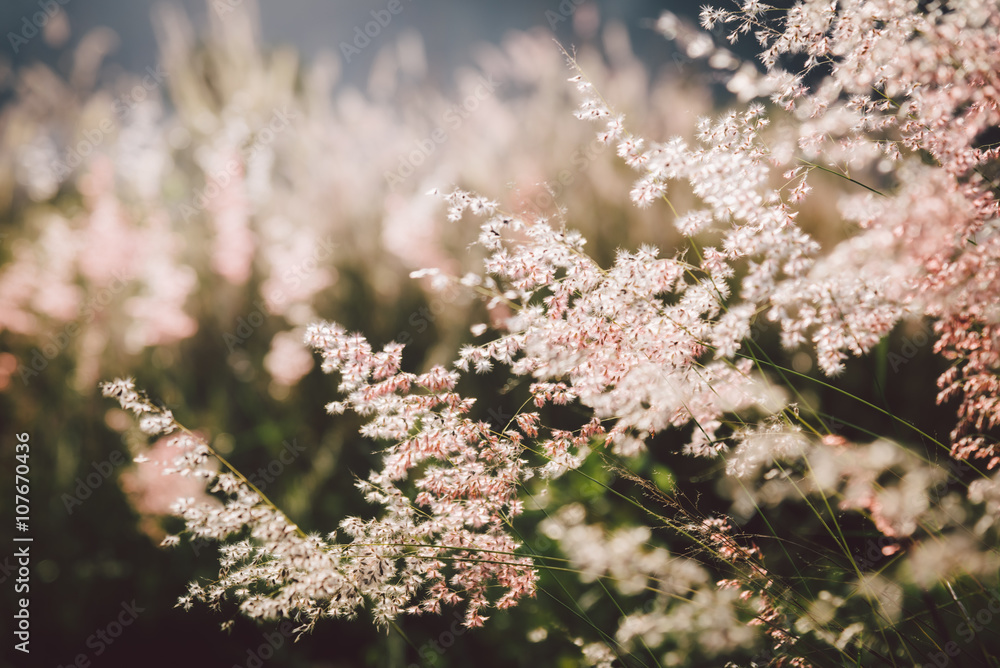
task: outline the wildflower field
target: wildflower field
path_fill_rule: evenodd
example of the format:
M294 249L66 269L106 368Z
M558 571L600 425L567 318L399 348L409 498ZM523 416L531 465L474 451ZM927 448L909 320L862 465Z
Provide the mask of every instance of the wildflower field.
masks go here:
M145 70L106 66L115 37L102 29L74 36L57 1L38 3L6 37L15 54L32 38L65 48L57 64L3 65L0 134L0 407L7 543L0 555L8 656L13 666L308 666L893 667L1000 666L1000 7L995 0L805 0L660 8L639 25L667 56L653 62L637 54L630 27L602 15L603 4L571 0L538 9L539 26L476 47L446 72L433 64L424 35L404 23L423 8L406 0L377 3L317 57L261 40L259 11L247 1L210 0L204 26L169 4L153 13L159 60ZM352 59L371 60L363 83L348 75Z

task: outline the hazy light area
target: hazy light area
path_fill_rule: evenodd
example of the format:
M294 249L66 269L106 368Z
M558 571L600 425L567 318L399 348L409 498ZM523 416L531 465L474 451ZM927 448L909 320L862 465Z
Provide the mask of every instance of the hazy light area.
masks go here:
M401 32L416 30L424 38L431 72L442 74L469 60L474 45L484 41L497 43L511 30L545 29L567 47L594 34L599 21L616 21L628 26L637 54L649 63L669 59L672 48L648 28L648 20L653 20L664 10L695 16L698 7L691 3L642 0L612 1L569 0L545 2L522 0L502 3L399 0L400 10L372 41L343 71L344 79L356 81L365 78L380 44L395 39ZM103 0L99 2L68 0L62 5L74 38L96 27L107 27L115 33L118 44L107 60L127 70L140 69L156 61L155 6L166 4L183 8L196 27L204 28L213 13L219 19L243 4L245 0L175 0L169 4L152 0ZM387 9L389 3L379 0L362 2L295 0L259 3L261 39L267 45L291 45L308 60L324 50L342 55L341 44L351 44L374 15ZM45 39L32 39L13 55L9 44L2 55L20 66L35 59L54 64L66 53L45 44ZM0 35L19 31L25 16L39 11L38 2L15 1L0 6Z
M1000 141L1000 7L995 0L902 1L754 0L515 0L489 3L434 0L6 0L0 7L0 484L0 524L16 534L0 552L0 607L15 638L0 649L2 666L245 666L249 668L424 668L999 665L1000 539Z

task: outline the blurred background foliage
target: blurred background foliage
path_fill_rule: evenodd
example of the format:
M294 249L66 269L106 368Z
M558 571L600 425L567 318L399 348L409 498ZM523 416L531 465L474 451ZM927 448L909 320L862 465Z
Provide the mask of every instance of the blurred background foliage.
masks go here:
M626 202L632 175L617 157L594 141L594 128L572 117L577 100L555 38L575 50L585 73L643 137L691 136L697 117L729 103L706 71L643 26L665 3L411 3L349 61L343 48L385 3L267 4L259 10L247 0L161 6L110 1L68 4L2 66L0 141L0 392L4 471L13 460L13 434L24 431L31 437L32 665L70 665L80 653L98 665L252 665L278 626L239 619L228 633L218 627L236 611L173 608L188 580L215 575L215 546L187 543L168 551L157 544L180 524L165 515L173 481L143 475L130 461L143 445L127 416L98 395L97 382L127 374L246 473L305 530L331 532L344 516L372 514L352 485L370 470L379 453L359 436L355 416L328 417L323 406L335 398L336 379L321 375L300 340L305 324L324 317L365 333L373 343L406 342L405 366L414 371L452 360L474 324L496 318L469 294L436 292L407 274L428 265L458 275L478 267L479 251L468 247L478 233L466 223L449 223L427 189L457 186L497 199L506 210L565 219L589 240L588 251L607 267L617 247L676 247L681 240L659 209L637 210ZM377 632L368 619L330 620L294 645L286 638L264 664L290 666L577 665L576 637L614 628L619 612L598 585L583 585L571 574L545 572L538 597L505 614L494 614L484 629L453 634L453 614L400 620L404 635ZM931 387L940 370L924 345L889 373L886 355L913 338L902 327L875 357L852 362L842 386L933 433L947 433L948 423L914 387ZM552 509L575 499L608 524L649 520L584 476L571 475L549 490L531 488L537 507L519 520L529 550L556 556L559 551L534 526ZM636 469L665 490L678 478L699 481L687 491L707 498L703 511L726 509L708 463L673 455L681 436L667 433ZM462 381L482 418L502 422L522 406L527 388L497 372ZM848 438L886 429L880 416L798 378L790 383L831 414L853 416L837 430ZM820 192L802 226L827 243L844 237ZM92 637L132 601L141 609L136 622L99 655ZM755 334L763 350L781 364L815 376L809 356L789 360L766 327ZM627 496L643 496L594 457L583 472ZM11 2L2 9L3 33L20 31L37 6ZM5 610L13 597L8 565L2 572ZM692 197L680 191L672 200L682 208Z

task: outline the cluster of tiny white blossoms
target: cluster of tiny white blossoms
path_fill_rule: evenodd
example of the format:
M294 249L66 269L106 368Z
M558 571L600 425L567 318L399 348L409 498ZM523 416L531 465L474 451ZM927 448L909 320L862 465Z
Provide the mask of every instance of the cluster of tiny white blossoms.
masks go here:
M667 15L659 25L685 41L687 51L734 71L729 86L747 99L766 98L783 122L780 133L761 101L701 122L696 138L650 142L633 134L581 73L571 78L584 97L577 116L604 124L598 133L638 175L630 194L637 207L667 206L688 250L663 259L654 247L621 252L607 269L585 254L583 236L541 217L503 211L490 199L457 188L443 195L451 222L470 214L482 218L479 242L488 252L484 274L451 279L434 269L415 273L440 286L452 280L487 295L499 335L483 344L463 346L453 370L437 366L422 374L401 371L402 344L374 350L365 338L328 322L310 325L305 340L322 355L324 372L339 372L342 400L327 405L333 415L351 410L369 419L361 435L388 443L381 467L357 486L385 511L376 519L342 521L349 543L306 536L235 474L211 472L201 465L212 453L195 438L176 470L209 478L227 499L224 510L178 505L193 534L219 539L250 525L253 539L225 547L221 583L187 596L215 602L232 589L250 616L304 615L310 626L322 615L350 615L367 600L379 622L466 601L466 626L482 625L488 607L507 608L535 592L535 563L511 534L510 520L523 512L519 487L536 474L550 480L579 467L597 446L626 458L641 454L659 431L688 429L684 453L725 459L720 484L736 487L734 514L818 496L829 511L857 511L887 541L879 554L909 556L912 578L923 586L954 573L955 559L933 568L932 559L953 539L969 557L965 572L984 576L996 568L996 551L973 544L993 530L1000 476L977 481L966 494L942 488L943 472L886 439L861 446L818 430L789 405L754 356L752 333L761 317L777 324L785 347L814 345L819 367L830 376L842 372L848 354L865 354L908 313L937 319L938 350L958 363L941 378L942 400L957 395L962 403L951 449L956 458L982 458L992 468L1000 457L988 430L1000 423L1000 235L995 224L997 149L978 147L977 137L1000 122L1000 8L989 2L799 2L772 24L763 3L749 0L738 11L704 9L702 27L731 26L730 42L752 32L761 45L765 72L733 64L734 55ZM669 633L682 650L718 654L755 642L751 627L762 627L782 665L811 666L794 645L810 633L851 662L883 640L855 620L838 617L846 599L824 591L794 604L756 545L737 539L729 518L716 517L673 523L736 573L712 584L706 568L645 546L651 534L643 527L610 536L583 524L582 507L571 505L543 525L586 578L612 577L626 594L657 584L666 594L650 611L622 616L617 639L659 645ZM471 419L473 401L455 392L461 372L485 373L498 365L528 377L535 409L496 425ZM858 233L826 250L796 222L816 170L834 173L861 195L842 198L843 216L858 222ZM138 414L146 431L177 429L170 414L150 407L125 380L104 389ZM545 427L540 412L549 404L574 404L585 413L574 430ZM696 206L678 212L669 196L676 187L693 193ZM843 580L863 590L874 582L853 563ZM972 533L963 526L970 502L987 507ZM802 72L787 73L780 60L802 53L807 58ZM595 664L610 664L608 649L588 644L586 654ZM495 601L486 594L494 583L505 591ZM671 595L683 597L687 605L667 604Z
M653 532L647 527L629 527L607 532L602 527L585 523L586 511L580 503L573 503L563 507L539 525L542 533L558 543L584 582L607 578L623 596L647 595L647 599L640 609L623 617L615 637L620 646L627 647L640 643L650 647L662 647L667 639L677 656L683 656L697 647L711 656L751 643L753 633L741 618L740 594L733 587L717 587L707 569L694 559L672 554L662 547L649 547Z
M995 167L998 150L975 147L976 136L998 122L997 43L1000 10L994 5L969 3L919 9L915 3L847 4L841 9L819 2L803 2L788 12L778 29L763 23L761 2L736 11L705 10L702 24L736 23L731 39L755 29L767 71L751 78L756 91L787 112L782 132L768 133L769 119L761 103L702 122L694 146L677 137L656 144L628 133L624 120L580 73L570 79L584 95L577 117L605 124L597 138L617 145L618 156L640 173L630 197L641 208L664 200L698 259L660 258L655 248L619 252L615 265L604 270L583 253L583 237L539 219L526 220L497 210L495 202L457 189L445 196L451 221L468 211L486 218L480 240L493 254L485 264L490 276L478 282L515 313L502 323L503 337L462 351L463 368L489 369L495 361L543 382L532 386L540 406L548 398L537 389L558 387L562 397L578 401L609 427L595 432L619 454L635 455L658 430L694 424L687 452L707 456L727 452L725 415L742 422L751 407L768 414L784 406L753 368L743 344L761 313L780 326L782 343L792 349L812 340L820 368L831 376L842 372L847 353L865 354L905 316L914 313L938 318L939 350L961 362L942 378L942 401L957 393L964 399L952 449L956 456L985 458L991 468L1000 458L982 430L1000 424L996 298L1000 238L989 222L997 217L996 184L982 169ZM799 496L832 491L842 497L840 508L862 510L887 538L909 538L919 525L960 528L936 516L928 490L940 482L941 471L909 459L894 463L901 484L885 488L874 481L890 464L849 465L842 460L813 486L792 485ZM817 169L837 174L864 194L843 197L844 216L857 221L861 231L825 253L795 222L810 189L806 178ZM728 473L739 475L773 460L822 461L836 439L825 439L815 447L792 426L776 429L740 429ZM556 438L548 440L549 472L559 473L579 463L589 444ZM697 197L698 208L676 211L668 190L679 181ZM791 75L777 65L782 55L808 54L803 74ZM888 195L852 177L852 172L882 187L890 171L903 185ZM877 441L843 458L879 452L900 447ZM858 630L849 625L830 643L842 647ZM816 68L830 72L810 88L803 75ZM975 486L977 504L993 480ZM920 63L933 55L937 70L929 73ZM715 245L698 248L695 239L716 238ZM923 165L921 154L930 155L936 165ZM941 64L941 52L958 60ZM989 551L975 550L990 565Z
M393 443L385 449L383 468L357 484L368 500L385 507L385 516L372 521L348 520L341 525L359 543L384 544L383 554L403 554L401 547L415 551L416 557L407 557L402 571L411 582L427 588L427 596L408 612L440 612L441 605L467 601L466 626L480 626L486 620L481 611L491 605L503 609L534 593L535 572L530 559L515 552L521 547L508 532L510 520L523 512L523 503L517 498L518 484L531 474L521 456L523 435L510 425L497 427L467 417L474 401L453 392L459 375L438 365L421 375L400 371L403 346L393 343L376 353L361 335L346 333L339 325L323 323L310 326L305 340L321 354L324 372L339 372L344 401L330 403L327 408L333 414L349 409L372 419L361 429L364 436ZM412 500L396 484L414 474L410 481L418 491ZM495 601L489 601L486 590L493 581L507 590ZM531 426L522 419L526 432Z
M474 443L486 427L460 418L472 403L448 391L455 377L439 368L421 376L390 378L398 369L398 349L366 356L361 338L338 336L334 328L319 325L310 330L311 341L324 350L325 363L333 369L338 341L354 351L345 367L345 387L353 388L349 404L366 413L379 413L371 433L406 434L405 422L421 419L428 430L386 458L386 469L359 483L369 500L386 505L387 516L376 522L347 517L340 526L353 539L348 543L336 543L336 536L307 535L234 469L220 473L211 466L213 456L228 464L201 439L182 428L168 411L155 406L127 379L103 384L103 393L138 415L142 430L149 435L173 434L171 443L180 453L165 474L200 477L225 500L222 505L179 498L172 511L184 520L190 538L222 541L219 578L208 586L193 582L178 604L187 609L197 600L217 607L226 596L238 600L241 612L250 618L295 618L303 621L297 631L306 633L323 617L355 617L360 607L368 607L377 623L387 624L403 612L440 611L440 605L469 601L465 623L469 626L483 625L487 586L494 580L508 589L493 605L501 609L534 592L535 574L528 559L514 554L518 545L499 528L503 519L521 511L508 489L519 474L508 449L516 446L508 439L489 437L492 449L471 462L472 447L461 439ZM392 484L417 463L436 456L461 463L452 470L429 468L417 485L422 490L416 502L429 506L431 513L421 513ZM385 395L412 383L429 392L392 402ZM249 529L249 537L226 544L226 539ZM391 383L368 385L369 373ZM164 546L177 545L178 536L167 536Z
M704 264L696 267L680 257L660 259L655 248L644 247L633 253L619 251L615 264L606 271L584 253L581 235L555 228L545 220L527 221L496 211L495 204L460 190L446 195L450 218L460 218L467 209L485 216L484 235L493 254L484 263L490 275L481 284L497 292L490 305L502 302L516 311L503 324L505 335L488 343L462 349L460 366L483 371L495 362L508 365L514 374L532 376L538 381L531 388L537 406L576 400L594 411L593 430L584 429L577 442L557 438L543 443L555 469L570 447L586 447L587 438L601 433L614 453L637 455L650 435L668 428L697 424L686 450L699 455L716 454L722 447L718 432L723 414L764 406L773 411L775 398L747 358L734 363L728 359L748 332L752 310L745 306L723 311L730 268L715 249L703 249ZM615 424L604 435L600 423L612 419Z
M811 330L823 370L837 373L846 352L864 354L905 314L931 316L940 335L936 350L956 363L940 379L940 401L959 399L959 422L952 435L953 456L984 460L991 469L1000 462L996 441L984 433L1000 424L1000 386L996 379L1000 366L1000 310L995 303L1000 286L1000 247L997 167L1000 147L983 139L1000 123L1000 7L991 0L921 3L916 0L832 3L819 0L804 0L769 21L773 8L751 1L732 11L703 7L700 21L706 30L727 29L731 43L751 33L760 45L764 73L744 62L729 79L729 88L745 99L763 96L791 113L758 155L798 185L786 195L789 203L802 201L806 179L815 170L833 171L865 189L841 201L843 216L857 223L861 232L799 273L761 287L774 290L769 317L781 323L784 343L797 346ZM693 29L681 29L678 17L664 15L659 27L679 39L692 57L697 55L732 70L733 56ZM798 73L784 70L783 61L804 55L806 63Z

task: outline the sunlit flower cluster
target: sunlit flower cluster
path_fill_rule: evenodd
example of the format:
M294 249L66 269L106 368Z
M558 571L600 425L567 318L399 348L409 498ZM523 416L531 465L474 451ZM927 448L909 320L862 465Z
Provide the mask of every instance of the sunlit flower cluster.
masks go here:
M579 642L586 661L601 666L638 643L662 652L669 664L760 649L774 666L819 666L828 656L853 666L877 658L891 666L909 647L897 628L906 588L929 599L935 586L963 607L952 581L966 576L974 596L996 579L998 478L987 473L1000 462L994 430L1000 420L1000 241L995 176L1000 154L981 137L1000 123L1000 10L993 2L808 2L777 13L759 1L747 1L737 10L703 9L701 27L727 30L726 40L757 39L763 70L738 58L677 17L665 15L657 25L692 56L728 73L728 86L748 105L699 120L689 136L641 137L574 58L571 80L581 97L577 117L598 124L597 141L612 146L634 180L621 189L635 206L672 221L681 241L666 257L650 244L621 250L605 265L587 254L585 238L560 216L517 206L458 185L434 190L453 226L476 217L482 270L463 273L442 265L413 273L434 289L460 289L483 296L492 321L472 328L485 341L460 347L453 363L420 373L403 371L404 344L394 341L377 350L363 337L328 321L309 325L304 341L319 353L323 371L339 375L339 396L326 407L332 415L353 411L367 420L360 433L381 447L381 465L357 486L381 511L375 519L344 519L349 542L306 536L237 475L204 467L211 449L185 434L175 472L208 478L227 500L222 509L181 501L176 509L194 535L222 539L248 525L252 538L225 547L222 580L207 590L195 585L183 601L215 601L234 587L249 616L304 615L310 628L321 615L351 615L366 600L380 623L464 601L466 626L483 625L488 607L508 608L533 595L543 561L512 531L529 485L554 486L597 456L618 463L609 469L644 491L646 525L605 528L588 523L581 503L565 503L538 525L561 548L584 582L613 581L616 592L652 603L622 611L618 629L595 643ZM955 363L940 378L940 401L957 400L958 422L947 444L882 410L898 432L857 443L835 433L755 340L753 332L773 324L784 348L814 353L825 388L908 317L933 319L937 352ZM659 447L707 461L732 515L704 514L681 493L669 494L631 471ZM505 424L473 419L475 401L456 390L464 376L500 370L529 381L524 406ZM840 179L836 202L843 218L857 225L847 238L825 246L799 224L819 175ZM104 386L151 434L178 430L169 412L150 407L127 381ZM809 519L810 537L767 517L793 508ZM878 540L856 555L845 522L865 525ZM671 531L692 557L651 543L660 528ZM828 579L802 573L792 551L801 548ZM755 519L772 534L749 535L738 524ZM571 410L575 424L552 426L551 413ZM950 455L961 469L948 471L938 461Z

